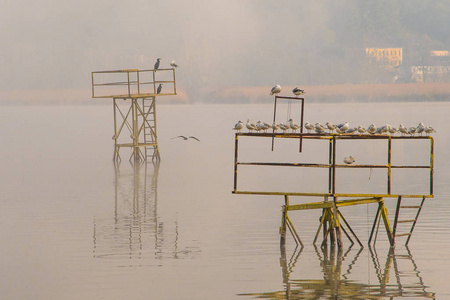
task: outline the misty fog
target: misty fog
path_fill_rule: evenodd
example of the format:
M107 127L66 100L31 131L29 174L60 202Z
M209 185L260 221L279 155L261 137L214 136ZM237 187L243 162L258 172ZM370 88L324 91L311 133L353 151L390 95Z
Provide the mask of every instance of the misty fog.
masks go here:
M92 71L138 68L152 69L157 57L163 58L162 66L168 67L171 59L181 66L177 71L177 87L186 93L191 102L208 102L208 97L218 89L233 87L272 86L277 83L284 85L322 85L383 82L381 74L371 74L367 68L364 47L403 47L405 68L423 60L426 50L450 50L450 2L409 0L387 1L363 1L349 0L336 2L331 0L309 1L230 0L226 1L139 0L122 2L81 0L77 1L44 0L40 1L18 1L6 0L0 13L3 25L0 30L2 66L0 74L0 90L90 89Z

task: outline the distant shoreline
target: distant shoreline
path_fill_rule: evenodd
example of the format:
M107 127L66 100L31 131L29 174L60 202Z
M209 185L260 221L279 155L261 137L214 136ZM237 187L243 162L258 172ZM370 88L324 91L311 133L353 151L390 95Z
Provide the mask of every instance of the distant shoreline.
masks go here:
M336 85L304 86L299 86L306 91L304 98L311 103L371 102L433 102L450 101L450 83L402 83L398 84L358 84ZM6 105L10 106L21 105L107 105L111 104L111 99L91 99L91 89L62 89L60 90L44 90L0 91L0 105ZM269 96L270 86L259 86L257 87L236 87L220 88L207 92L202 92L193 102L182 90L178 91L178 95L166 97L160 100L160 104L191 104L195 103L210 104L244 104L273 103L274 96ZM293 96L291 91L295 86L282 86L281 96Z

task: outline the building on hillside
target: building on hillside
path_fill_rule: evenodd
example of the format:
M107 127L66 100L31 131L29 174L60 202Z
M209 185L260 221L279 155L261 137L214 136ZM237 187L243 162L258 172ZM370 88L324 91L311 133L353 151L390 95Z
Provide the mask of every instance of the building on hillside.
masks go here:
M369 60L369 63L380 66L389 70L392 70L402 64L402 48L366 48L366 55Z
M432 50L426 64L422 65L415 65L411 66L411 77L412 81L417 82L450 82L450 51L442 50Z

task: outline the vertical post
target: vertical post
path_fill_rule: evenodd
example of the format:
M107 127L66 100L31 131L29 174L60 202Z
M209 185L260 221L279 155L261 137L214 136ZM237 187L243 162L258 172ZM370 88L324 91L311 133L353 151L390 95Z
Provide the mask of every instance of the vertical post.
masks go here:
M274 114L273 121L274 123L276 119L276 115L277 99L279 97L275 96L274 107ZM272 152L274 149L274 137L272 137ZM275 133L275 129L273 129L273 133Z
M92 86L92 98L96 98L94 96L94 72L91 72L91 76Z
M127 71L127 78L128 92L128 96L131 97L130 88L130 73L131 72Z
M391 193L391 157L391 153L392 141L391 136L388 136L388 175L387 190L387 194L390 195Z
M333 228L334 229L336 233L336 237L338 248L341 249L343 248L342 239L342 234L340 229L340 225L338 213L338 209L336 205L337 197L333 197L333 217L334 221Z
M238 133L236 133L235 136L235 151L234 168L234 192L238 191L237 190L237 178L238 160Z
M303 138L302 140L303 126L304 109L304 98L301 98L301 111L300 128L300 134L299 148L299 152L302 152L302 144Z
M174 82L173 80L174 86L174 92L176 95L176 85L175 72L175 68L173 68L173 78Z
M116 98L113 98L113 104L114 122L114 148L114 154L113 159L117 159L118 157L118 151L117 138L118 140L117 131L117 120L116 111L117 107Z
M282 247L282 250L285 246L286 240L286 236L287 218L287 211L289 203L289 200L288 195L285 195L285 204L282 209L282 220L280 230L280 247Z
M333 145L332 150L332 189L331 191L334 196L335 192L336 184L335 186L336 172L336 138L337 137L333 136L332 141Z
M137 82L137 91L139 95L140 93L140 82L139 75L140 71L138 70L136 70Z
M137 110L137 105L136 100L137 99L133 98L131 99L132 105L132 121L133 127L132 125L133 150L134 160L137 161L139 160L139 149L138 145L139 141L138 136L139 134Z
M156 83L155 76L156 70L153 70L153 82L154 94L156 94Z
M434 171L434 139L430 136L430 157L430 195L433 195L434 191L433 192L434 186L433 188L434 182L434 175L433 177Z

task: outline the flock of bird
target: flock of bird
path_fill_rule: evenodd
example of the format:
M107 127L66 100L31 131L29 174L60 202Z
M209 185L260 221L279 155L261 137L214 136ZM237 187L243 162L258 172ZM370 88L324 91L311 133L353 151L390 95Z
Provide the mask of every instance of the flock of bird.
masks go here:
M271 89L270 95L272 95L280 93L282 89L280 85L278 84ZM297 87L295 87L292 91L295 96L299 96L305 94L305 91Z
M159 69L162 58L157 58L157 60L154 66L154 69L157 70ZM170 64L170 65L172 68L176 68L179 67L175 62L173 59ZM159 85L157 89L157 94L160 94L162 90L162 84L159 84Z
M350 127L349 123L345 122L337 125L327 122L323 125L319 123L313 124L305 121L304 127L309 133L313 131L318 134L332 133L343 134L392 134L399 133L403 136L408 135L412 136L416 134L422 135L424 132L426 135L436 132L431 126L426 126L421 122L415 127L413 126L408 128L401 124L396 128L388 124L378 127L374 124L369 125L367 129L361 126L354 127ZM286 124L282 123L278 124L277 122L270 123L259 121L254 123L249 119L245 125L249 132L267 132L270 128L276 132L281 129L284 133L287 131L296 132L300 127L291 118ZM242 121L238 121L233 129L239 132L244 128L244 124Z

